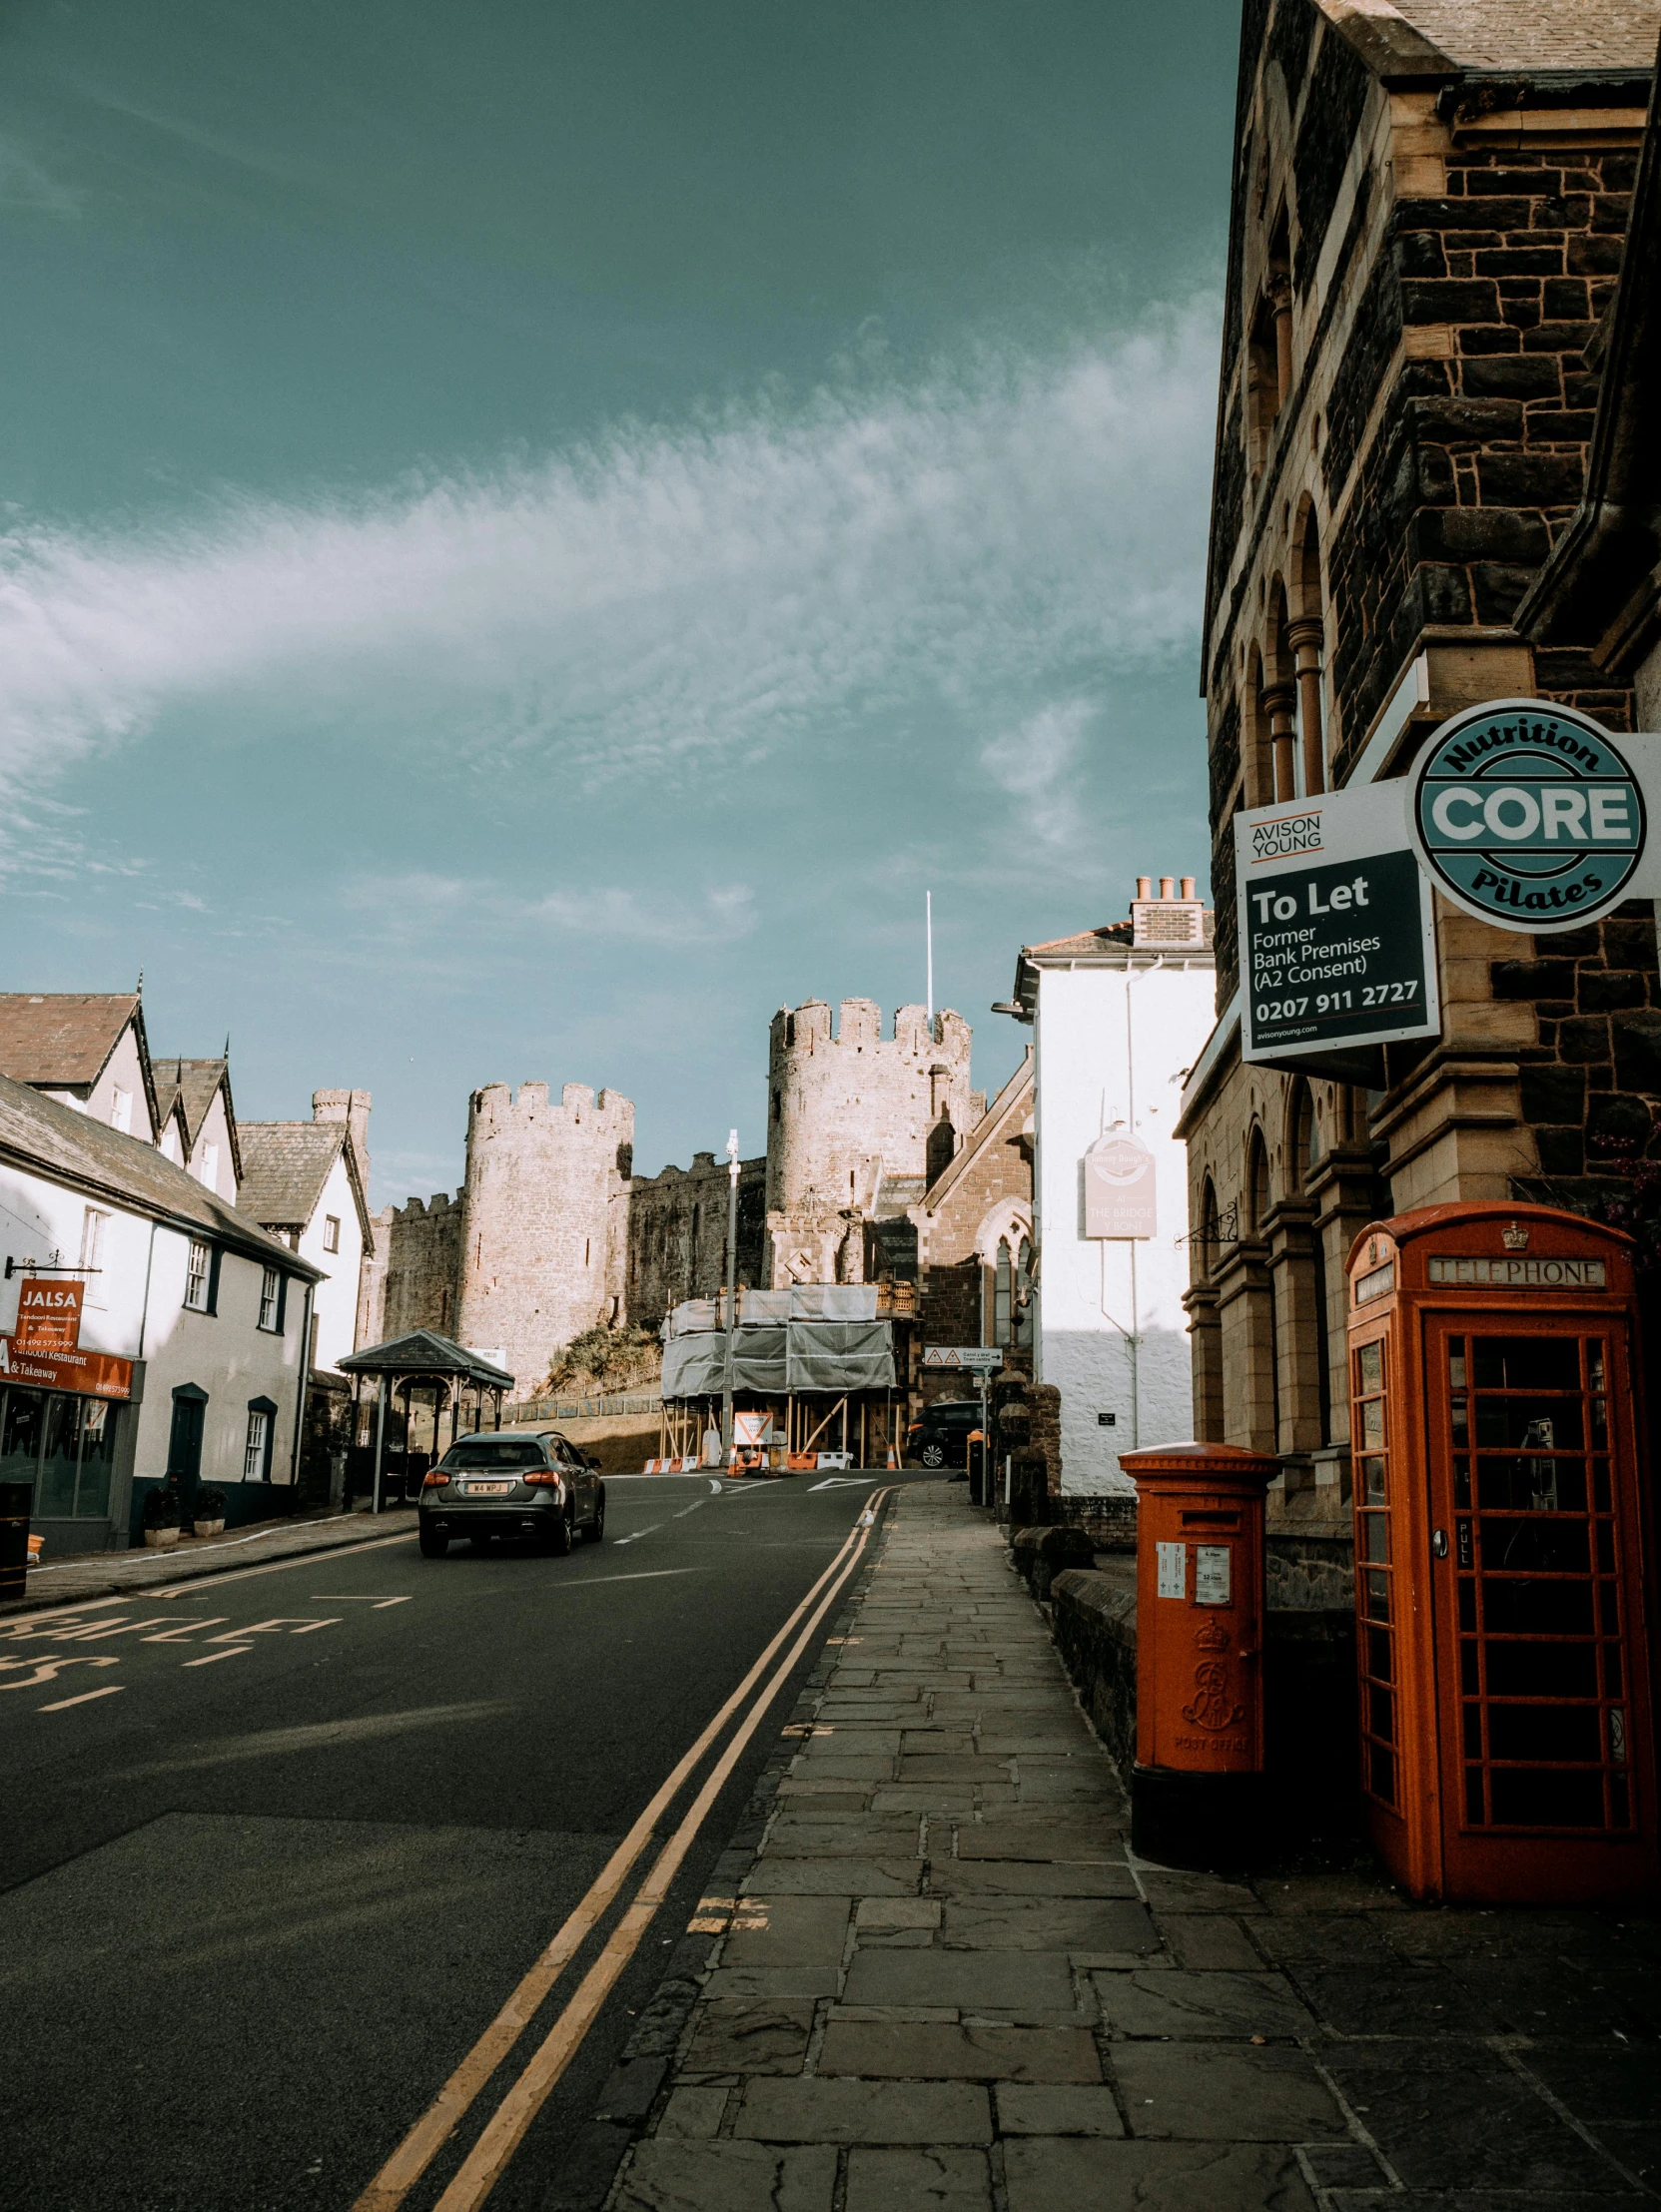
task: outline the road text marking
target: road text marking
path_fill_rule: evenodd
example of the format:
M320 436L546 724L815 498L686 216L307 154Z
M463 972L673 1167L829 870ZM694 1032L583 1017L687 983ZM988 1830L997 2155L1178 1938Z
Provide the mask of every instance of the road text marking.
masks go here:
M58 1712L115 1694L120 1694L126 1685L109 1685L101 1688L50 1704L36 1710L43 1712Z
M188 1662L182 1663L187 1667L200 1667L213 1664L220 1660L242 1655L256 1648L249 1644L242 1644L234 1647L212 1652Z

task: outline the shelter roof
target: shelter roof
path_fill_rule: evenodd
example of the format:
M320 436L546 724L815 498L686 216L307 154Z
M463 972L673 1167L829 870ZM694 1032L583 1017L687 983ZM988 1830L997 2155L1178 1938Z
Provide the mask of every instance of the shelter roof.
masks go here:
M248 1123L241 1126L243 1176L238 1205L269 1226L303 1228L311 1222L337 1158L344 1154L365 1236L370 1235L370 1218L348 1122L292 1120Z
M108 1126L18 1081L0 1075L0 1155L72 1188L108 1198L135 1211L201 1235L263 1261L280 1260L287 1271L310 1280L322 1280L320 1272L267 1233L257 1220L221 1197L145 1141Z
M515 1379L511 1373L436 1331L422 1327L401 1337L344 1356L336 1363L341 1372L401 1376L423 1374L453 1375L491 1387L511 1387Z

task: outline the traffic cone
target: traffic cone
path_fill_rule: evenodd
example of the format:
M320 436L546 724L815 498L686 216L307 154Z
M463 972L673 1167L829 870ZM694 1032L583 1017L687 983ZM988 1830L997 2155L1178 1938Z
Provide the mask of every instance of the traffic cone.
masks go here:
M891 1439L887 1446L886 1469L892 1471L898 1471L899 1463L895 1447Z

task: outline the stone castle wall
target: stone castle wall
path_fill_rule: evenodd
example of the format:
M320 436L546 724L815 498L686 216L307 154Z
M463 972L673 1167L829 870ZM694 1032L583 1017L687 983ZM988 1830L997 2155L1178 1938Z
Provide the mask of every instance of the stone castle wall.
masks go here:
M623 1248L614 1202L627 1186L632 1162L634 1105L615 1093L567 1084L555 1104L546 1084L525 1082L515 1095L498 1083L474 1093L469 1104L457 1336L478 1349L500 1348L522 1395L543 1380L553 1352L588 1329L621 1315Z
M451 1337L456 1329L463 1212L462 1194L435 1193L426 1201L414 1197L401 1207L387 1207L373 1217L378 1261L384 1280L377 1333L366 1341L388 1341L425 1326Z
M624 1317L631 1322L653 1328L679 1299L712 1295L724 1285L729 1177L725 1161L708 1151L696 1153L689 1171L671 1164L654 1177L634 1176L623 1196L625 1227ZM763 1282L766 1159L762 1155L740 1163L735 1279L748 1288Z
M863 1268L863 1218L876 1208L883 1182L935 1179L985 1107L970 1086L971 1029L955 1012L941 1012L931 1025L923 1007L899 1008L892 1038L883 1039L881 1010L871 999L844 1000L834 1036L830 1005L814 1000L776 1014L770 1030L766 1201L771 1281L860 1279Z

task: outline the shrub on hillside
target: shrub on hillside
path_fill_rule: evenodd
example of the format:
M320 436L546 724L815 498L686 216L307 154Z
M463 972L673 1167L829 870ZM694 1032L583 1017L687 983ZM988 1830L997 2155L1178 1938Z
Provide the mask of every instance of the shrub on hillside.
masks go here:
M655 1385L661 1376L662 1346L655 1333L633 1324L612 1328L597 1326L582 1333L553 1358L546 1380L546 1389L553 1394L594 1395Z

